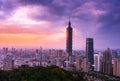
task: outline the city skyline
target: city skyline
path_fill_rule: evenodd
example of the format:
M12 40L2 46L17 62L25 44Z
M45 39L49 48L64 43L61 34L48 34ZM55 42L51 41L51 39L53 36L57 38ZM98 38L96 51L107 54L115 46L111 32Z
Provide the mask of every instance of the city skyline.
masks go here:
M108 0L110 1L104 0L99 0L101 1L95 0L81 0L83 1L77 0L48 0L0 0L0 46L16 47L20 46L21 47L38 47L42 46L44 48L60 48L65 49L66 47L66 30L67 24L69 20L70 15L73 29L73 50L76 49L85 49L86 42L85 44L85 42L86 38L91 37L89 38L94 38L94 48L97 49L114 48L119 48L120 40L119 36L120 34L120 25L119 23L120 15L119 9L120 11L120 2L117 0Z

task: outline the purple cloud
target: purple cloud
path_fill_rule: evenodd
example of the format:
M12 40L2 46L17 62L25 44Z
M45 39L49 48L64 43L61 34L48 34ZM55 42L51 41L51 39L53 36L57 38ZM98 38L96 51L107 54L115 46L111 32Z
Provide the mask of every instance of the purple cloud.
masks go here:
M50 25L49 29L59 28L57 29L59 30L65 28L67 25L68 17L71 16L72 25L75 31L76 30L80 30L75 33L75 38L73 39L79 40L88 37L94 37L96 41L95 45L97 45L94 47L102 47L104 46L99 46L99 42L101 42L105 47L110 46L107 44L111 44L111 47L113 44L113 47L118 47L120 39L119 37L120 33L120 23L119 25L120 19L120 1L118 0L3 0L5 1L0 1L0 19L4 19L3 20L8 18L12 15L14 11L21 8L22 7L26 7L31 8L31 10L28 15L26 12L28 18L37 22L42 21L46 21L51 23L53 25ZM108 40L112 42L107 43ZM79 43L79 41L76 41L76 43ZM82 37L81 39L81 35L82 33ZM82 42L82 43L83 44L85 41ZM115 38L110 38L113 37ZM29 6L31 7L28 7ZM103 39L105 40L102 40Z

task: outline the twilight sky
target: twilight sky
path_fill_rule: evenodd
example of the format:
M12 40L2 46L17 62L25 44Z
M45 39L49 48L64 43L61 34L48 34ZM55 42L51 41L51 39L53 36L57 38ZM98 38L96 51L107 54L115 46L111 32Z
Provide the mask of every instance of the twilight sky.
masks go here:
M0 46L19 47L17 46L24 47L37 47L41 46L44 48L60 48L65 49L66 47L66 28L68 24L69 17L70 15L71 19L73 30L73 49L85 49L85 41L87 37L94 38L94 45L95 49L105 49L109 47L112 48L120 48L120 0L0 0Z

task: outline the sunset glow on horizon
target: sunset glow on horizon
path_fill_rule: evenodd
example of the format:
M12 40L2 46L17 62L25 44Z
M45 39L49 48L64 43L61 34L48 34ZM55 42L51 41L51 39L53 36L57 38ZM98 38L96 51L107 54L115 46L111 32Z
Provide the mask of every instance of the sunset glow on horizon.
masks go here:
M81 0L83 1L77 0L28 0L0 0L0 47L5 46L12 47L19 47L17 46L26 47L39 47L41 46L45 48L52 48L65 49L66 47L66 29L68 25L69 17L70 15L73 31L73 49L85 49L85 41L87 37L94 38L95 42L95 48L96 48L100 49L109 47L112 48L119 48L120 40L119 36L120 32L120 26L119 22L120 16L120 4L118 0L113 0L107 1L103 0L97 1L99 0Z

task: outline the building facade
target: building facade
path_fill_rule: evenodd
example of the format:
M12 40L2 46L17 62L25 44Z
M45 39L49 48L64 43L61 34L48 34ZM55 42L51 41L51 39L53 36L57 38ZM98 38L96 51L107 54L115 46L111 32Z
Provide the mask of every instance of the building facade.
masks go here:
M120 59L114 59L113 70L113 75L118 76L120 77Z
M90 69L93 70L94 70L94 66L93 68L94 62L94 49L93 42L93 38L87 38L86 41L86 56L88 60L90 63Z
M94 71L98 71L99 73L100 69L100 54L94 54Z
M112 66L112 57L110 49L108 48L107 50L103 52L103 55L101 61L100 67L100 71L107 74L112 74L113 71Z
M87 58L84 58L82 61L81 67L83 72L88 72L89 70L89 63Z
M73 30L71 26L71 22L69 20L68 26L66 30L66 54L67 58L71 63L72 59L72 36Z

